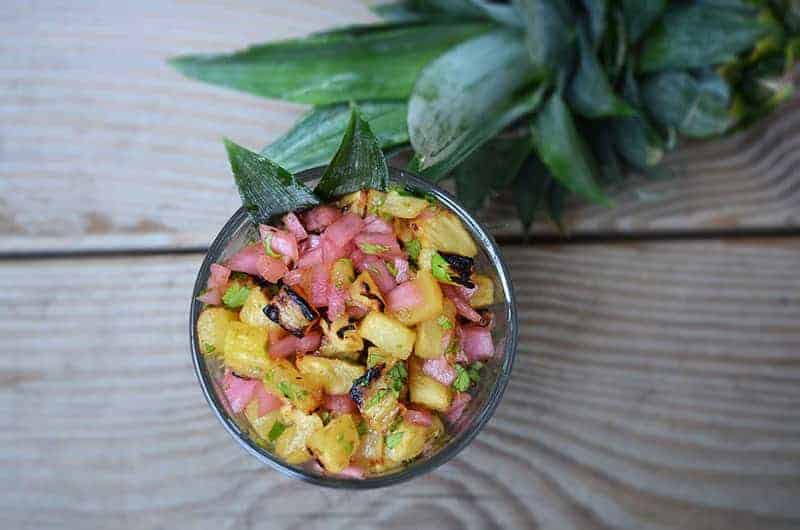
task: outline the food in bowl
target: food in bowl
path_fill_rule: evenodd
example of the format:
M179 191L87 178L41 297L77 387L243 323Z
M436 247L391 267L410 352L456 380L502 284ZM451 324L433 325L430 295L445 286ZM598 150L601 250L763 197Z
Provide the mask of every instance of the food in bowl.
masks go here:
M328 475L355 479L390 473L424 456L448 436L448 429L458 420L483 374L483 363L494 356L493 316L487 308L494 302L494 281L474 266L478 248L458 217L436 200L395 185L386 191L363 189L307 210L286 213L277 226L259 225L260 239L245 246L224 262L211 266L206 290L199 298L205 305L196 322L200 351L225 366L221 385L231 411L247 418L250 438L288 464L308 466Z

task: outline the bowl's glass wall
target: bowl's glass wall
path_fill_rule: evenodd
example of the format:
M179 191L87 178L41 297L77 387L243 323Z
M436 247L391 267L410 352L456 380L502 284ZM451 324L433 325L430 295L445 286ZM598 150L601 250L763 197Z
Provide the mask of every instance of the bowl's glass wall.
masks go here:
M193 294L190 316L192 357L199 380L210 406L231 435L249 452L265 463L286 474L318 484L329 486L358 488L381 487L402 481L430 470L450 459L472 439L489 418L500 399L509 378L516 349L517 331L516 310L509 275L496 244L487 231L448 194L440 189L403 171L392 168L390 174L392 181L410 186L424 193L431 193L442 203L459 216L482 250L476 260L476 269L492 277L495 283L495 304L490 308L495 316L494 338L496 355L484 368L480 382L465 412L456 424L448 428L449 436L442 440L440 447L406 467L383 475L362 480L350 480L321 475L307 466L290 466L252 441L248 432L248 424L243 415L232 414L219 384L222 377L222 366L200 354L196 333L196 321L203 304L195 299L205 287L211 264L222 262L259 236L243 209L239 210L224 227L211 246L198 274ZM301 180L312 181L320 176L323 168L314 168L300 175Z

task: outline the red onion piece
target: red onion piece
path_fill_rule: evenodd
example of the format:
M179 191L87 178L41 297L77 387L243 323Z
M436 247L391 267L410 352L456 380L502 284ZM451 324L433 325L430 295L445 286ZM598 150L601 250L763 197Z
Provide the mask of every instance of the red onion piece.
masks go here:
M338 208L330 205L321 205L312 209L303 216L306 230L309 232L313 232L318 233L322 231L340 217L341 217L341 213Z
M306 239L308 235L300 220L295 213L289 212L282 219L287 230L292 233L295 238L298 242Z
M442 357L437 359L426 359L423 364L423 372L444 385L449 386L454 382L457 376L457 373L453 366L450 364L446 358Z
M483 361L494 356L494 347L490 330L486 327L470 325L462 327L461 332L461 346L467 356L471 362L479 361Z
M242 272L253 275L258 275L259 273L257 266L258 258L264 254L263 244L259 242L242 249L231 257L225 264L230 270Z

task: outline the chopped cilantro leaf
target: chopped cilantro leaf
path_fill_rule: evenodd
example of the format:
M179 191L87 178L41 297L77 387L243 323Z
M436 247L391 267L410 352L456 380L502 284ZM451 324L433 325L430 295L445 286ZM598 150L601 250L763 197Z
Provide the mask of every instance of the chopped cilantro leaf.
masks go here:
M250 288L236 284L233 284L228 288L223 296L223 302L228 308L234 309L243 306L249 294Z
M214 345L210 343L206 342L203 343L203 348L205 349L207 353L214 353L216 349Z
M366 409L368 409L380 402L388 393L388 389L380 389L372 396L366 404Z
M437 252L434 252L431 258L431 274L439 281L445 283L452 283L449 263Z
M321 411L319 415L323 423L323 425L327 425L330 421L331 419L331 415L330 411Z
M452 321L445 316L446 315L442 315L438 317L437 322L440 327L445 330L448 330L453 329L454 326Z
M250 280L250 278L248 274L240 271L232 271L230 276L230 280L236 282L246 282Z
M279 421L276 421L273 425L268 434L268 439L272 442L276 441L285 430L286 430L287 426Z
M274 234L273 232L269 232L263 240L263 244L266 254L271 257L276 258L280 257L280 255L272 249L271 244Z
M477 384L480 379L480 371L483 367L483 363L475 362L469 366L468 372L471 381Z
M418 260L421 249L420 241L416 239L413 239L404 243L404 247L410 259L414 261Z
M385 261L385 264L391 275L395 277L397 276L397 269L393 263L389 261Z
M280 381L277 386L279 391L288 399L293 399L293 394L294 396L293 390L290 384L285 381Z
M404 363L398 362L390 370L387 375L390 381L392 392L398 397L405 383L408 374Z
M386 446L390 449L395 448L401 441L403 437L404 431L397 431L387 435L385 440Z
M357 431L359 435L360 436L364 436L368 431L368 427L366 421L362 419L358 424L357 427Z
M362 252L366 254L372 254L370 255L380 254L389 250L389 247L385 245L375 244L364 242L358 243L358 245Z
M385 358L378 353L374 352L370 352L367 357L367 367L371 367L381 363L385 362Z
M455 367L457 375L455 380L452 385L455 390L462 392L466 391L469 387L471 383L471 379L469 374L467 370L460 364L456 364Z

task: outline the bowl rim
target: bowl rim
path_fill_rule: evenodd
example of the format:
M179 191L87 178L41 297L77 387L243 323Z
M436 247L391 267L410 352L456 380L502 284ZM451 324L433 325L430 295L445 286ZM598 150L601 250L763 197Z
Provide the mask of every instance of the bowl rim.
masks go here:
M518 338L518 320L516 300L509 272L498 245L486 227L476 219L445 190L402 169L389 167L390 181L401 184L409 184L414 188L432 195L460 218L488 256L503 290L507 322L503 361L496 381L484 405L466 427L462 435L447 443L431 457L419 463L404 467L398 472L359 480L313 475L300 467L284 463L281 459L254 443L230 416L214 390L214 381L206 367L205 358L200 351L196 328L196 322L203 305L196 298L205 287L211 264L222 254L232 234L249 220L244 208L240 207L224 225L209 247L198 271L191 298L189 315L190 353L196 376L209 407L228 433L243 449L262 463L283 474L319 486L344 489L369 489L385 487L401 483L434 470L453 458L471 443L493 415L508 385L516 355ZM319 177L327 166L317 166L295 174L299 181L307 182Z

